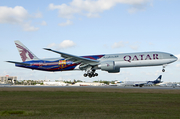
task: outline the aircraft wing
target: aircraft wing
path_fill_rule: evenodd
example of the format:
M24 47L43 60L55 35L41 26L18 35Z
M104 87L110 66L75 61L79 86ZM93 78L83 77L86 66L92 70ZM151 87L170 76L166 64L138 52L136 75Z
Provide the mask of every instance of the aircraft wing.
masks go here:
M98 65L99 63L99 61L97 60L95 60L87 58L82 57L69 54L57 51L47 48L43 48L46 50L51 51L57 53L61 55L61 57L66 58L64 59L69 60L73 62L78 64L79 63L93 65Z
M11 61L7 61L5 62L13 63L17 64L22 65L30 66L31 64L19 62Z

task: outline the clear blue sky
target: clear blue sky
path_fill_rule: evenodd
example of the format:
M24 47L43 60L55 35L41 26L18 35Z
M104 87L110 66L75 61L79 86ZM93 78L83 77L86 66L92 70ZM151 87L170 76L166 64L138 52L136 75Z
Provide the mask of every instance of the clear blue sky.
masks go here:
M105 80L118 80L122 81L127 80L153 80L161 74L163 75L163 81L176 81L180 82L180 60L167 66L165 74L161 72L162 68L161 66L155 67L133 68L122 68L120 74L109 74L106 72L98 71L99 75L98 77L90 79L82 76L84 72L80 71L60 72L52 73L19 68L11 64L4 62L8 60L17 61L22 61L14 44L14 40L19 40L24 44L35 54L40 58L46 58L59 57L59 55L54 53L43 50L44 47L48 47L68 53L80 56L85 55L103 54L136 52L153 51L159 51L168 52L178 56L180 56L180 13L179 0L61 0L41 1L33 0L29 1L19 0L0 0L0 56L1 54L0 63L0 76L7 75L18 76L19 79L35 80L42 79L47 79L52 80L61 79L65 80L72 79L79 79L84 81Z

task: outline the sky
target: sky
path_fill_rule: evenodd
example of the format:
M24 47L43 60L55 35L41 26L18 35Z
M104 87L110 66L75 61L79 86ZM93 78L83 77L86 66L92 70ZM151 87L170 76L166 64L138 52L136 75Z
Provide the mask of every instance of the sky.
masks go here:
M57 80L80 80L88 82L90 81L105 80L112 81L110 80L129 81L142 81L155 80L161 73L163 76L162 80L166 82L180 82L180 60L168 65L165 74L161 72L163 66L147 67L125 68L120 68L120 73L112 74L99 70L97 72L100 76L93 78L83 77L84 71L50 72L38 71L16 67L12 64L4 61L22 61L16 48L14 42L15 40L19 40L35 54L39 58L56 58L60 57L58 54L44 50L42 48L50 48L67 53L79 56L108 54L137 52L158 51L171 53L180 58L180 13L179 0L53 0L49 1L25 0L0 0L0 56L1 54L0 63L0 76L10 75L11 76L18 76L18 80L48 80L52 81Z

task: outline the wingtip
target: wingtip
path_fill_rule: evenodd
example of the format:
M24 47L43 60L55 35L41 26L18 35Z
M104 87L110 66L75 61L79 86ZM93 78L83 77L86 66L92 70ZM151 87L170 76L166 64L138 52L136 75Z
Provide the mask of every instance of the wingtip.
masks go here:
M16 63L13 61L4 61L10 63Z
M45 50L52 50L49 48L42 48Z

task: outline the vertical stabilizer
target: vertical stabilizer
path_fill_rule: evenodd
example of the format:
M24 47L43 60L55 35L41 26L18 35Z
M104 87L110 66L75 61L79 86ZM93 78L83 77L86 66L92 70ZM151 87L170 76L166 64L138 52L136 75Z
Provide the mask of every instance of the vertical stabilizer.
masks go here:
M162 83L161 79L162 77L162 75L161 75L154 81L152 82L155 84Z
M161 75L155 80L160 81L161 81L162 75Z
M23 62L33 60L37 60L38 59L27 47L20 42L21 41L15 40L17 41L14 41L16 46L18 50L20 55Z

